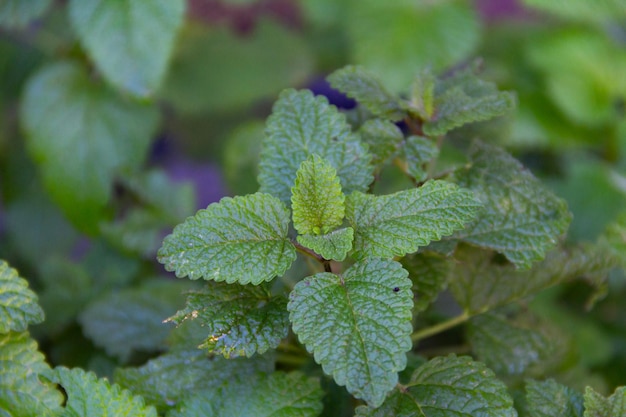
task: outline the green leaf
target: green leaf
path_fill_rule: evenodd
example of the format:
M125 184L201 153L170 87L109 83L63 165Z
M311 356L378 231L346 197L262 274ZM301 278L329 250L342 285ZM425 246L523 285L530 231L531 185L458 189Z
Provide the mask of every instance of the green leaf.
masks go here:
M525 168L515 159L500 148L476 141L473 145L470 154L472 166L466 171L459 174L459 185L471 189L484 204L484 209L475 221L456 234L456 238L477 245L493 249L503 254L519 268L529 268L533 262L543 259L547 251L555 246L559 237L566 231L571 219L566 202L549 191Z
M325 160L314 154L304 160L296 173L295 185L293 186L291 199L294 225L299 234L312 234L317 235L326 234L342 224L345 213L345 196L342 192L341 185L334 168Z
M5 333L12 331L20 332L25 331L30 324L37 324L43 322L44 318L44 312L38 304L38 299L36 294L28 288L28 282L19 276L16 270L11 268L6 261L0 259L0 333Z
M360 66L347 66L332 73L327 78L332 87L342 92L359 103L376 116L394 121L402 120L405 116L400 98L395 95L390 93L376 76Z
M40 168L44 183L53 200L58 204L73 223L88 231L94 231L102 216L104 207L110 198L113 178L118 173L139 167L143 161L158 120L158 113L154 107L125 100L94 80L78 63L67 61L48 65L32 77L26 86L21 108L23 125L26 133L28 150Z
M168 409L198 392L209 390L215 390L234 381L254 382L260 373L267 373L273 371L273 363L262 356L254 359L245 359L241 358L227 360L221 357L208 358L202 351L195 351L180 351L167 354L151 360L139 368L117 368L114 375L115 382L124 388L142 396L150 403L155 405L159 410Z
M32 0L28 1L16 0L3 0L0 4L0 26L10 29L19 29L24 27L32 21L42 16L47 10L51 4L51 0Z
M427 180L428 174L423 166L439 155L439 149L433 141L427 138L419 136L411 136L406 139L407 140L403 149L406 162L406 167L408 174L412 176L418 183Z
M544 11L552 13L563 18L604 24L613 20L618 21L626 18L626 12L622 0L604 0L600 2L590 3L585 0L570 0L566 3L560 2L547 2L540 0L522 0L525 5Z
M423 132L430 137L442 135L451 130L472 122L485 121L504 114L512 110L515 106L515 94L508 92L500 92L494 84L480 79L476 76L474 68L469 68L455 74L451 77L438 82L435 87L434 96L434 114L423 124Z
M312 154L316 154L330 163L336 171L345 195L356 190L365 192L373 179L372 174L373 168L370 164L370 156L357 136L353 134L344 116L322 96L315 96L308 90L298 91L290 89L282 92L278 100L274 105L272 114L268 119L265 139L261 157L259 179L262 192L269 192L289 205L292 186L301 163Z
M38 375L50 369L43 356L38 350L37 343L27 332L21 333L10 332L0 335L0 415L14 417L49 417L58 416L63 399L62 395L53 385L39 379Z
M91 339L97 345L104 348L109 355L118 357L123 361L127 360L133 351L155 351L162 348L172 326L164 324L163 320L175 312L184 302L184 298L181 293L185 288L180 282L164 281L148 282L140 287L128 289L106 295L89 304L79 317L85 335Z
M229 384L219 393L210 392L200 393L181 404L176 411L169 413L167 417L203 417L207 416L216 417L245 416L266 417L274 416L297 417L317 417L322 411L323 406L321 401L324 394L317 379L310 378L299 372L284 373L279 371L272 374L261 376L258 380L252 383Z
M494 313L487 313L472 318L469 323L467 337L476 359L484 363L497 374L504 375L523 375L529 367L539 364L554 353L549 339L537 330L537 326L532 323L525 323L520 320L512 320L500 314Z
M404 138L402 131L393 123L387 120L376 118L367 120L361 126L358 131L364 143L368 144L369 151L372 155L372 161L375 166L383 163L395 154L401 143Z
M626 269L626 212L622 212L615 221L609 224L600 239L603 244L611 251L616 258L620 260L622 267Z
M120 2L116 0L70 0L69 5L69 14L70 20L82 44L108 82L118 88L140 97L151 96L159 87L166 70L168 60L172 51L176 34L183 21L185 2L181 0L170 0L163 2Z
M541 382L530 380L526 383L526 398L529 412L532 417L583 417L583 396L575 391L553 380L549 380Z
M437 80L430 67L425 67L416 75L411 86L411 100L406 106L408 111L423 120L431 120L433 117L435 109L434 97Z
M414 312L421 312L427 309L437 298L439 293L446 289L448 282L448 277L453 265L450 259L444 257L433 252L425 252L411 255L404 257L401 261L403 266L409 273L409 277L413 283L413 291L416 296L414 308Z
M78 368L70 369L63 367L57 367L47 375L51 381L61 385L67 396L64 416L79 417L105 416L128 417L158 417L154 407L145 405L143 398L133 395L116 384L111 385L106 379L98 379L95 374Z
M158 254L158 259L168 271L174 271L178 277L200 278L231 283L237 282L241 284L251 283L257 285L284 273L295 259L295 249L287 237L289 225L289 211L279 200L269 194L257 193L248 196L229 198L224 198L218 203L211 204L207 209L201 210L174 229L173 233L166 237Z
M297 238L298 243L312 250L320 255L325 259L330 260L343 261L352 247L354 236L354 230L350 227L339 229L324 235L299 235Z
M325 373L332 375L337 384L346 386L350 393L374 406L379 406L398 380L397 372L406 366L406 352L411 349L411 313L412 303L411 282L399 263L389 260L370 259L353 264L341 277L330 273L320 273L298 282L290 295L288 307L294 332L323 368Z
M606 398L601 395L588 386L585 391L584 398L584 404L585 408L584 417L620 417L626 415L626 387L622 386L617 388L615 391L610 397Z
M462 228L466 223L474 218L480 203L473 198L472 193L446 181L429 181L421 187L398 192L390 195L376 196L356 192L348 196L346 203L346 216L355 231L354 255L358 260L370 256L377 256L390 258L394 256L403 256L408 253L416 252L418 248Z
M261 286L244 286L237 284L209 283L203 289L187 293L187 303L185 308L179 311L168 320L180 324L186 320L192 320L199 321L202 326L202 332L206 335L203 342L199 347L222 355L226 358L242 356L249 357L256 353L262 354L269 349L276 348L282 339L288 335L289 327L288 313L286 308L287 300L282 296L272 296Z
M395 389L379 409L361 406L356 409L356 416L368 417L407 416L432 417L517 417L512 398L508 395L506 386L494 376L493 372L479 362L474 362L470 357L457 357L453 355L446 357L436 357L420 367L414 373L409 383L401 389Z

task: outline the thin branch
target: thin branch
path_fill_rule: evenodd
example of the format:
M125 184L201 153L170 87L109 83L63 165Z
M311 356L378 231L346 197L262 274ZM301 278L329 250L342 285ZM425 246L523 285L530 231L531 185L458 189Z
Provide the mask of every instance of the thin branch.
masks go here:
M411 338L414 343L420 340L427 338L436 334L441 333L466 321L472 316L466 312L463 312L461 315L453 317L449 319L432 326L425 328L415 332L411 336Z

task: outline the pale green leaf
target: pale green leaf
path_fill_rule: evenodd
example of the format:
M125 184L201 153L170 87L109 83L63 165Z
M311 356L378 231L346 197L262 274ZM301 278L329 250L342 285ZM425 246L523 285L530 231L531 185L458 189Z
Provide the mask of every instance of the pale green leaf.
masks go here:
M243 416L266 417L317 417L322 411L323 405L321 400L324 394L317 379L310 378L299 372L292 372L287 374L282 372L276 372L272 374L260 376L257 380L250 383L229 384L222 390L218 392L203 392L185 401L174 411L169 413L166 417L220 417Z
M394 121L402 120L405 116L400 98L388 91L384 86L377 76L371 73L361 66L347 66L332 73L327 78L332 87L342 92L355 100L373 114L380 117Z
M427 173L424 166L433 159L437 157L439 153L439 149L433 141L427 138L419 136L411 136L406 139L403 149L406 162L406 170L416 181L421 182L427 180Z
M44 313L39 305L37 296L33 291L28 288L28 282L19 276L16 270L11 268L6 261L0 259L0 333L6 333L10 331L22 332L26 330L29 325L41 323L44 319Z
M575 391L552 380L548 380L541 382L530 380L526 383L526 399L530 416L535 417L583 417L583 396Z
M273 371L273 362L263 357L256 357L252 359L239 358L227 360L221 357L208 358L202 351L180 351L167 354L151 360L139 368L118 368L114 375L115 382L124 388L142 396L148 402L155 405L160 411L174 406L184 399L192 396L196 393L208 390L215 390L234 381L254 382L260 373L268 373Z
M51 4L51 0L30 0L26 1L22 0L2 0L0 3L0 26L1 26L11 29L16 29L23 28L32 21L42 16L47 10Z
M298 91L289 89L282 92L278 100L274 105L272 114L268 119L265 139L261 157L259 179L261 191L271 193L287 204L290 202L292 186L301 163L312 154L316 154L330 163L336 171L345 195L355 190L366 191L373 178L372 174L373 168L370 164L371 157L357 136L353 134L344 116L322 96L315 96L308 90Z
M154 107L125 100L94 80L77 62L65 61L50 64L34 75L26 86L21 108L22 120L26 135L28 150L40 168L45 185L52 198L75 224L92 231L100 220L111 193L113 179L116 174L139 167L143 161L158 120L158 113Z
M257 193L241 197L226 198L201 210L174 229L173 233L166 237L158 253L159 262L163 263L168 271L174 271L179 278L187 276L191 279L203 278L208 280L256 284L271 280L278 275L282 275L296 258L295 249L287 237L290 217L288 208L276 198L267 194Z
M585 408L584 417L621 417L626 415L626 386L619 386L612 395L607 398L598 393L589 386L585 389L584 400L584 404Z
M346 217L355 231L354 256L360 259L370 256L388 257L399 256L414 252L431 242L462 228L468 221L473 220L481 204L473 197L472 193L446 181L428 181L421 187L398 192L390 195L377 196L356 192L347 197L346 204Z
M454 236L459 239L477 245L493 249L503 254L519 268L529 268L533 262L543 259L547 251L555 246L559 237L566 231L571 219L566 202L548 190L525 168L515 159L500 148L479 142L475 142L470 152L471 166L468 170L458 173L458 183L463 187L471 189L484 204L484 209L475 221Z
M345 196L342 192L340 183L335 170L327 161L314 154L304 160L296 173L295 184L292 188L291 202L293 214L294 227L301 235L310 234L318 235L326 234L342 224L345 213Z
M378 165L384 162L394 155L401 144L404 137L402 131L393 123L387 120L376 118L367 120L360 127L358 132L363 140L369 147L369 151L372 155L372 161L374 165Z
M202 326L203 342L199 347L228 358L242 356L249 357L256 353L260 354L277 347L281 340L287 336L289 329L288 313L286 308L287 300L282 296L271 296L266 289L260 286L218 283L211 282L201 290L188 292L186 307L167 320L180 324L187 320L199 321Z
M412 284L399 263L389 260L369 259L355 263L340 276L330 273L320 273L298 282L291 293L288 307L294 332L322 366L325 373L332 375L337 384L346 386L350 393L374 406L379 406L398 380L397 372L406 367L406 352L411 349L411 312L413 295L410 289Z
M352 247L354 236L354 230L350 227L339 229L324 235L299 235L297 238L298 243L312 250L323 257L325 259L330 260L343 261Z
M31 338L27 332L21 333L10 332L0 335L0 415L10 417L49 417L58 416L63 399L62 394L51 384L45 382L37 375L50 369L44 358L43 354L38 351L37 342Z
M98 379L95 374L78 368L70 369L63 367L57 367L53 371L46 373L50 380L60 385L67 395L67 399L63 416L72 417L112 416L119 417L158 417L154 407L145 405L143 398L134 395L116 384L111 385L107 379Z
M136 1L122 2L115 0L70 0L69 5L69 15L72 26L78 34L82 44L101 72L112 85L140 97L150 96L158 89L164 76L169 58L173 48L176 34L183 21L185 6L184 0L173 0L150 2Z
M438 296L448 286L448 277L452 268L453 264L451 260L433 252L422 252L404 257L401 261L403 266L409 273L409 277L413 283L413 291L416 297L415 301L414 311L419 312L423 311L436 300Z
M508 393L505 385L495 377L492 371L479 362L474 362L470 357L457 357L453 355L446 357L436 357L420 367L414 373L409 383L401 389L395 389L378 410L363 406L356 408L356 416L367 417L409 416L424 417L517 417L517 413L513 407L513 400Z
M236 195L243 195L253 193L257 191L259 186L256 180L258 173L258 166L265 127L264 121L254 119L246 122L240 122L225 141L224 145L223 164L223 173L228 189Z
M424 121L431 120L434 114L434 99L437 80L430 67L425 67L416 75L411 86L411 97L410 102L406 105L409 112L417 116Z

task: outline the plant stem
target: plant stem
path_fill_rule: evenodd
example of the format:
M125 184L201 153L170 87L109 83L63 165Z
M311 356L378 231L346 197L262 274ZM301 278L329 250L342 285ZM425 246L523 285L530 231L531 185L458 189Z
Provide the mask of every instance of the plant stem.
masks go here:
M411 336L411 338L414 343L418 341L423 339L445 331L462 323L468 320L472 316L466 312L463 312L461 315L453 317L449 319L432 326L425 328L415 332Z

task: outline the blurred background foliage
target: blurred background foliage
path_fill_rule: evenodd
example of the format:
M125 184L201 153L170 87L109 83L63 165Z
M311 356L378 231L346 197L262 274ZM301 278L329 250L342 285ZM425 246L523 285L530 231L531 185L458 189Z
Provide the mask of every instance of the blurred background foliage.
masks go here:
M593 242L603 238L626 241L626 8L622 0L570 1L517 0L188 0L177 24L175 9L161 12L163 28L145 27L160 40L155 51L164 61L160 63L131 50L129 59L113 60L110 45L101 45L79 21L82 12L79 1L0 0L0 256L27 277L40 296L47 320L33 330L52 364L78 365L108 376L118 364L137 364L167 347L169 328L162 330L161 321L182 306L181 291L194 285L164 277L154 258L164 234L186 217L223 196L256 192L256 168L265 120L279 91L286 87L307 88L324 95L358 121L352 102L331 89L323 77L346 64L360 64L378 74L392 91L405 93L415 74L426 65L442 75L478 59L485 78L517 94L517 111L486 123L478 123L450 132L450 140L467 143L475 137L507 147L569 203L574 219L567 239L571 242ZM550 334L556 339L569 341L558 348L573 387L590 384L605 392L626 382L626 284L618 272L610 279L608 295L587 312L585 306L590 288L583 282L554 288L534 300L529 308L556 325Z

